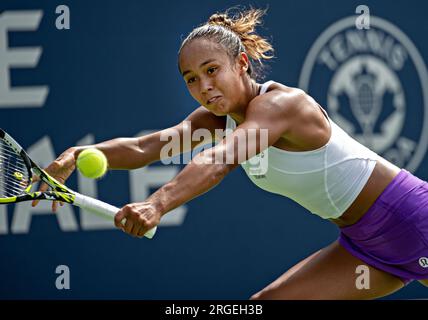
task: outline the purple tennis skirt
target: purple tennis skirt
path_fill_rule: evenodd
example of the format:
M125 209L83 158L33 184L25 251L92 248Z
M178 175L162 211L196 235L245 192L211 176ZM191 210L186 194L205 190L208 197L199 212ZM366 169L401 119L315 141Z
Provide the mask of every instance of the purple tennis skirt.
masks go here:
M340 229L339 243L353 255L369 265L398 277L406 284L413 280L428 279L428 183L416 177L403 168L399 173L381 194L370 208L357 223Z

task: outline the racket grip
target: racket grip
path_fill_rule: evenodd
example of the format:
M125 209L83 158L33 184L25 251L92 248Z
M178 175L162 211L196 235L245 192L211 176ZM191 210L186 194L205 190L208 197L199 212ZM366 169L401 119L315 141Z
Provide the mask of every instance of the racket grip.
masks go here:
M115 216L120 209L120 208L114 206L99 200L80 194L76 192L74 202L73 204L79 207L99 215L112 221L114 221ZM157 228L156 226L145 233L144 236L150 239L155 235ZM126 221L122 221L123 224Z

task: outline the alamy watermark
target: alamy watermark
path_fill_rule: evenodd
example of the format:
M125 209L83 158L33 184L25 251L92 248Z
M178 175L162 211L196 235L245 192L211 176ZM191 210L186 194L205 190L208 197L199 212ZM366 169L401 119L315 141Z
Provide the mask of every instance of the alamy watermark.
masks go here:
M368 6L364 5L360 5L356 7L355 13L360 15L356 18L355 23L356 28L360 30L365 29L370 29L370 11Z
M59 16L56 18L55 25L58 30L69 30L70 28L70 10L68 6L66 5L60 5L56 7L55 13Z
M369 290L370 288L370 271L368 266L366 265L358 265L355 272L355 273L360 275L355 279L355 285L358 290L364 290L362 289Z
M58 290L69 290L70 288L70 270L68 266L66 265L58 265L55 270L55 274L59 274L56 279L55 281L55 285Z

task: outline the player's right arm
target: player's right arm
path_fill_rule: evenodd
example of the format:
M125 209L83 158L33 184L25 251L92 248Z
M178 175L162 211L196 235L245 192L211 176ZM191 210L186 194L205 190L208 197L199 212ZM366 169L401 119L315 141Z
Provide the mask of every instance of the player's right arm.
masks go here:
M161 159L161 150L169 141L162 141L161 137L169 137L175 135L180 137L179 153L190 151L185 149L185 145L190 145L190 149L194 148L200 143L197 141L193 141L189 144L182 143L184 134L191 136L194 131L203 128L209 130L213 140L216 129L224 129L226 122L226 117L220 117L216 116L201 106L194 111L185 119L180 123L176 125L144 136L132 138L118 138L91 145L71 147L65 151L45 169L48 173L62 183L71 175L75 168L77 158L80 152L87 148L92 147L98 148L106 155L109 165L109 169L126 169L130 170L146 166ZM46 191L47 185L42 184L39 191ZM36 205L39 201L34 201L32 205ZM56 209L55 201L52 209ZM190 133L185 131L190 129ZM174 153L172 156L178 155Z
M194 111L185 119L180 123L171 127L139 137L131 138L117 138L92 145L80 146L73 147L63 152L67 155L58 158L61 166L68 167L63 163L67 161L74 165L76 159L80 152L85 149L90 147L94 147L100 150L106 155L109 165L109 169L124 169L129 170L143 167L157 161L161 160L162 149L171 141L167 138L172 136L179 137L180 144L174 150L178 151L173 154L169 153L170 157L186 152L190 151L200 143L199 141L190 141L190 143L183 143L183 136L191 137L194 131L198 129L207 129L211 135L211 139L214 139L215 129L224 129L226 118L216 116L201 106Z

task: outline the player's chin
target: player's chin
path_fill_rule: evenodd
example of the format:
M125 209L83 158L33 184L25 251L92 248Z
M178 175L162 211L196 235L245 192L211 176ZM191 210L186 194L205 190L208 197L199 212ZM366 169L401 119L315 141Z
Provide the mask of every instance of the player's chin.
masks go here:
M224 116L228 114L228 109L223 105L219 106L217 106L210 108L210 110L214 115L219 116Z
M227 113L218 111L212 111L212 113L216 116L223 116L227 115Z

